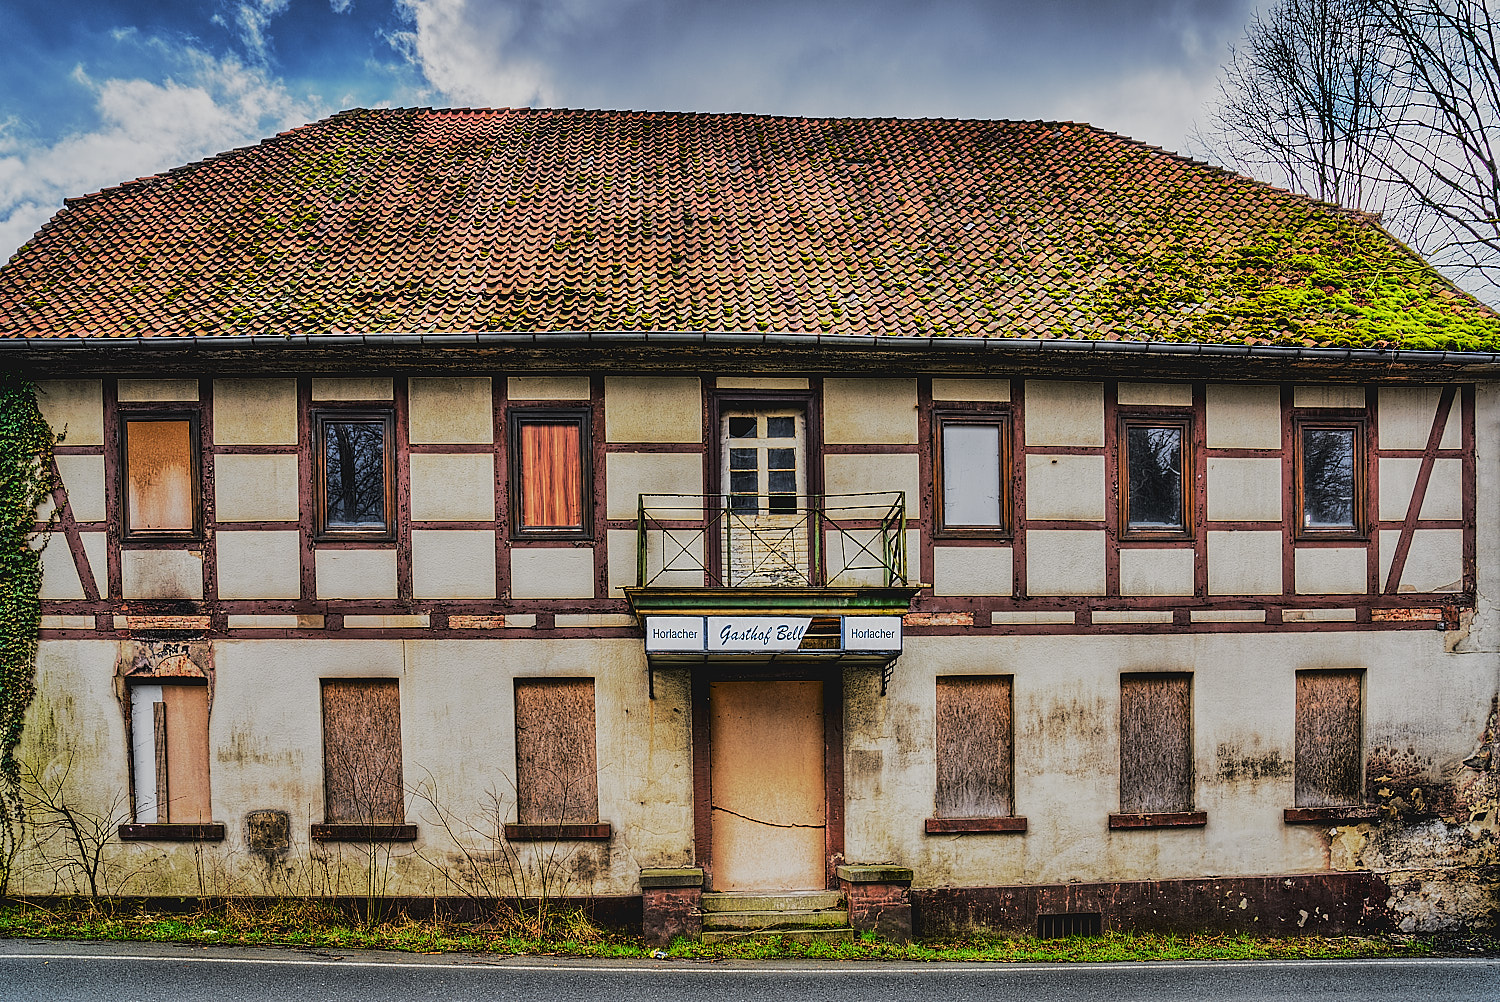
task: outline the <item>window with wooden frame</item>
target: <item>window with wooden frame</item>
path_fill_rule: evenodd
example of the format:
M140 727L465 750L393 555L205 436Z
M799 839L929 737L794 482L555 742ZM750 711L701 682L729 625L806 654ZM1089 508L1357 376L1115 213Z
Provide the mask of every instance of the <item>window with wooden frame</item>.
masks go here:
M1295 532L1301 538L1365 538L1367 531L1366 423L1360 419L1338 420L1298 416L1294 421Z
M1120 813L1110 817L1110 828L1194 826L1206 823L1206 815L1193 809L1195 777L1193 744L1192 681L1191 673L1129 673L1121 676L1120 721Z
M932 834L971 831L1025 831L1025 819L1014 817L1012 676L942 676L936 679L935 751L936 755L936 817L928 820L926 830Z
M126 540L196 539L201 535L199 428L197 414L156 412L123 414L121 421L121 480L123 485L122 538Z
M1117 445L1119 472L1119 524L1121 538L1190 538L1193 533L1192 421L1190 416L1142 416L1124 415L1120 418Z
M130 722L134 799L132 816L137 826L205 826L212 822L209 771L208 723L209 709L207 681L201 678L155 679L129 684Z
M404 793L401 738L399 685L396 679L323 679L321 685L324 761L324 825L314 827L314 838L340 837L339 828L351 829L356 839L415 836L414 826L404 826Z
M938 513L935 535L950 537L1002 537L1013 532L1011 515L1012 445L1009 413L973 411L940 411L935 414L935 491Z
M592 534L592 492L590 430L591 412L587 409L524 409L510 409L507 419L512 539L543 538L588 539Z
M1357 806L1363 803L1362 670L1352 669L1298 671L1296 677L1296 707L1294 760L1295 802L1298 808L1332 808Z
M322 410L313 412L314 442L315 533L321 540L360 539L385 542L395 537L394 417L388 410Z
M609 838L610 825L599 823L596 736L595 683L593 678L535 678L514 680L517 824L504 826L506 837L514 840L572 838Z

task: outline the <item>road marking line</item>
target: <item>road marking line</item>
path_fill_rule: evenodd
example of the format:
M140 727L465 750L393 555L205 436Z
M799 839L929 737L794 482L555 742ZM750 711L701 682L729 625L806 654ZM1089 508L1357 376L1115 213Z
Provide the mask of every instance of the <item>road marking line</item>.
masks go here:
M667 961L658 966L577 965L542 961L534 963L496 963L480 960L457 963L437 961L426 963L366 960L328 960L308 958L233 958L192 955L170 956L34 953L0 954L0 960L91 960L177 963L181 962L281 966L470 970L513 972L539 971L592 973L797 974L849 975L876 974L908 974L917 971L946 971L968 973L1027 973L1039 971L1101 971L1184 970L1211 966L1217 968L1305 968L1355 964L1363 966L1433 966L1500 965L1496 958L1405 958L1270 960L1067 963L945 962L921 963L898 967L781 967L681 966L694 961Z

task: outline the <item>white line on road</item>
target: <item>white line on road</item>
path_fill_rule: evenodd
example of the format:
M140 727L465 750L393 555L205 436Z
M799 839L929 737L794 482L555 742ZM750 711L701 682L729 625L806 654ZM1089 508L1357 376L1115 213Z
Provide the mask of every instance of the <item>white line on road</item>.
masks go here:
M478 959L459 963L436 961L423 963L391 961L296 958L231 958L196 955L162 956L106 954L0 953L0 960L88 960L319 967L344 967L353 966L400 969L444 969L519 972L545 970L588 973L797 974L843 975L858 974L904 974L924 970L960 971L970 973L1023 973L1041 970L1091 972L1104 971L1183 970L1211 966L1215 968L1307 968L1356 964L1360 966L1433 966L1500 965L1500 958L1404 958L1156 962L1078 962L1057 964L976 962L971 964L942 963L889 966L862 963L858 966L837 967L731 966L688 966L682 961L645 966L565 964L540 961L533 963L499 963Z

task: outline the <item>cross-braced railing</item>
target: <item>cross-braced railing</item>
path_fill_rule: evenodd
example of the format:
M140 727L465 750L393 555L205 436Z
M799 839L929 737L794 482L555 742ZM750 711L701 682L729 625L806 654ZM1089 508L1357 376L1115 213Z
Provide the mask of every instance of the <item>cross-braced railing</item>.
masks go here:
M640 495L637 542L638 585L645 587L819 587L903 585L907 583L905 492L895 491L869 494L761 497L730 495Z

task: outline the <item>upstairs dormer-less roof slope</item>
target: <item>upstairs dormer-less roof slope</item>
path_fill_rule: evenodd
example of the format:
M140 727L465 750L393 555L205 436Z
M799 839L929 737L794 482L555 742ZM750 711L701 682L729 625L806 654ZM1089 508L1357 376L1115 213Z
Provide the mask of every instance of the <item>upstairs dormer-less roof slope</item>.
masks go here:
M856 335L1106 339L1404 349L1500 349L1500 320L1433 272L1371 220L1086 125L1036 122L789 118L739 115L512 109L354 110L211 159L73 200L0 270L0 338L149 337L535 331L733 331Z

